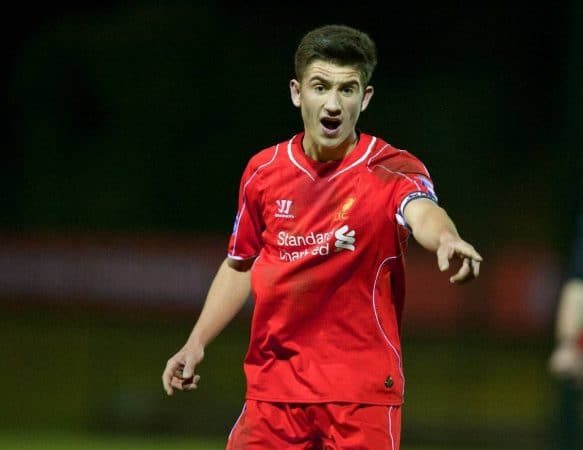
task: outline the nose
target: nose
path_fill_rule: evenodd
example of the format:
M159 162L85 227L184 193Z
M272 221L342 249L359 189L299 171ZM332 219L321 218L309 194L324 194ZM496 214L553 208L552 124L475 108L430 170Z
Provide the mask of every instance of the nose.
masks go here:
M326 110L330 113L340 112L340 103L338 97L338 93L334 91L330 91L329 95L327 96L326 101L324 106Z

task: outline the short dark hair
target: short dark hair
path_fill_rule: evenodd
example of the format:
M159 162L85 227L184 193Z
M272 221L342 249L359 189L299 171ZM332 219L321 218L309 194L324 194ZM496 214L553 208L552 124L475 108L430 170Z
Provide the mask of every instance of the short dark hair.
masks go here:
M315 60L321 60L341 65L354 66L360 71L362 84L367 85L371 78L377 63L376 46L374 42L367 33L345 25L324 25L310 31L303 36L296 50L294 61L296 78L301 81L307 67Z

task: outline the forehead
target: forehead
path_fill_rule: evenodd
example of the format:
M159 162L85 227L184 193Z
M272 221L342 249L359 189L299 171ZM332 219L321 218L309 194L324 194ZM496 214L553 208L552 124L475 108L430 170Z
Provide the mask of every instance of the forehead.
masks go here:
M314 79L320 79L337 82L353 82L360 83L361 72L355 66L339 65L330 62L319 60L315 60L307 66L303 76L305 82Z

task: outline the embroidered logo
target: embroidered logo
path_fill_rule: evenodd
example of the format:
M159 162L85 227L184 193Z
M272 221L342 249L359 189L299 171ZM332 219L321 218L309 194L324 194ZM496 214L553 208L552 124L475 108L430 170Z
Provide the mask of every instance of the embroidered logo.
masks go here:
M290 211L292 204L292 200L280 199L281 200L276 200L276 204L277 210L275 214L275 217L281 218L285 218L290 219L295 217L294 215L290 213Z
M352 197L349 198L344 202L340 209L334 214L333 219L333 220L337 221L344 220L348 217L348 213L349 209L354 205L355 199Z
M344 249L352 251L356 250L355 249L355 230L349 230L349 226L345 225L335 231L334 236L336 239L335 243L336 251L340 251Z

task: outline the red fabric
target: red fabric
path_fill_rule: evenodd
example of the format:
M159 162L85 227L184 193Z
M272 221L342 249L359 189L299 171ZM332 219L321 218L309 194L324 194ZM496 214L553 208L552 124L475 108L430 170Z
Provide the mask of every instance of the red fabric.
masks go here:
M401 427L401 406L340 404L292 404L261 402L250 400L246 404L229 437L226 450L281 450L377 450L382 449L399 450Z
M421 162L408 152L395 149L382 140L362 133L358 145L343 161L328 163L317 163L309 159L301 149L301 133L291 140L262 151L250 160L242 178L238 213L229 246L229 257L242 259L258 256L252 268L252 286L255 303L249 349L244 362L248 399L288 402L345 402L396 405L401 403L404 389L400 340L400 323L405 292L404 261L408 232L399 215L403 200L420 196L435 199L429 175Z

